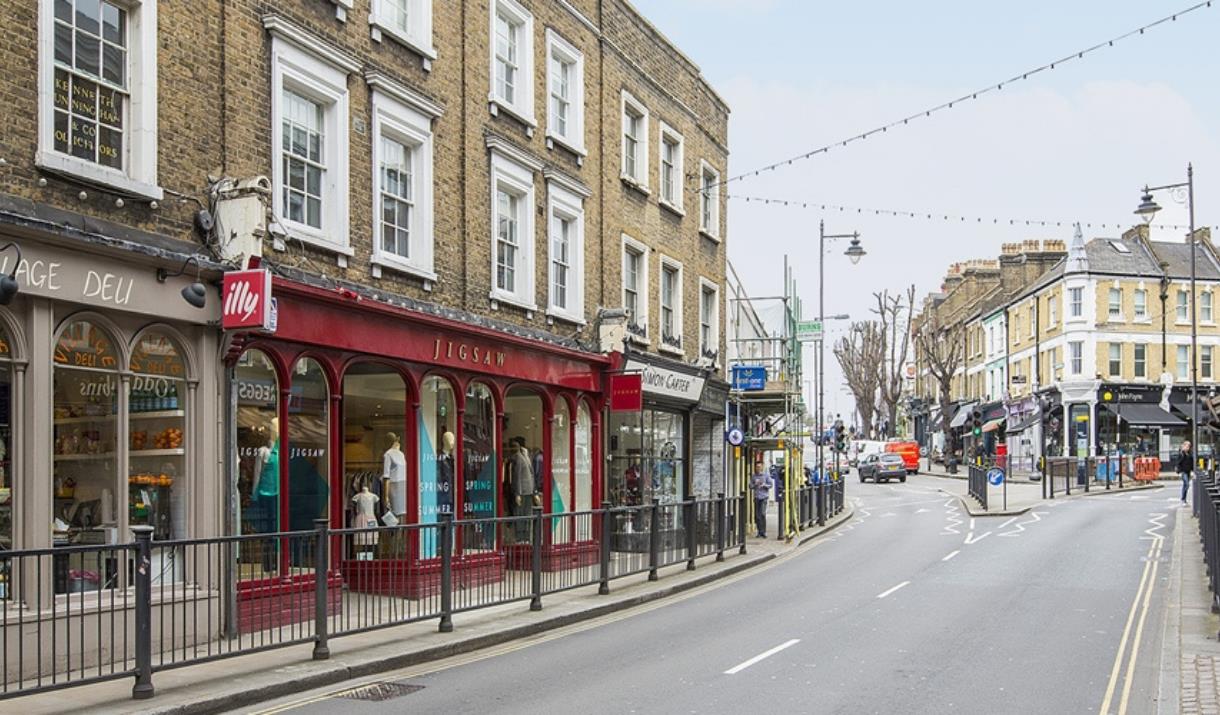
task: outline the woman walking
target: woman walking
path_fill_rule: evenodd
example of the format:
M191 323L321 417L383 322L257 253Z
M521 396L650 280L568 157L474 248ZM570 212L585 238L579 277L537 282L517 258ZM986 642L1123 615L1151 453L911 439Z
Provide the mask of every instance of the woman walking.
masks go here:
M1194 458L1191 441L1187 440L1182 445L1177 458L1176 465L1176 469L1179 474L1182 481L1181 503L1186 504L1189 487L1194 464Z

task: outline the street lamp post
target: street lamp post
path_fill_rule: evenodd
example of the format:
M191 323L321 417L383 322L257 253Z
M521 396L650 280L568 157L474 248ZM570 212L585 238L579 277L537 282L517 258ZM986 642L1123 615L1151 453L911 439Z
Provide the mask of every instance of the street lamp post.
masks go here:
M1187 164L1187 178L1185 182L1152 187L1145 186L1140 205L1136 209L1135 214L1145 217L1146 221L1151 222L1152 217L1162 208L1153 200L1152 191L1168 190L1180 192L1184 189L1189 219L1189 228L1188 243L1190 250L1190 305L1191 337L1191 446L1197 456L1198 444L1198 353L1196 275L1197 252L1196 246L1193 185L1193 164ZM1192 466L1192 472L1197 465L1197 460Z
M819 221L819 322L823 327L823 337L818 340L817 356L818 370L818 391L816 428L818 432L817 449L818 469L824 472L825 464L822 448L822 434L824 399L824 347L825 307L824 303L825 293L825 279L824 268L825 244L827 240L850 239L851 243L845 252L854 266L866 254L860 243L858 232L831 235L825 234L824 221Z

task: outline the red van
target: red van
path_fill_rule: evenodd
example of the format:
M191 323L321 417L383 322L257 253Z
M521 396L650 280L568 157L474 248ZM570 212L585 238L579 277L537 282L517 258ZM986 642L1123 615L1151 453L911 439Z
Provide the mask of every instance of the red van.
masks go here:
M885 443L885 452L890 453L897 453L902 457L908 474L918 474L920 465L920 449L918 443L913 441L893 441Z

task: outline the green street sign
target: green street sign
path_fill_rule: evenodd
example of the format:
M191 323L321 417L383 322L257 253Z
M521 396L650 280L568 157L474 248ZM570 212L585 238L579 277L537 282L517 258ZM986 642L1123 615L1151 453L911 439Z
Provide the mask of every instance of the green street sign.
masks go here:
M811 320L807 321L798 321L796 324L796 339L801 342L820 341L823 337L823 325L821 321L817 320Z

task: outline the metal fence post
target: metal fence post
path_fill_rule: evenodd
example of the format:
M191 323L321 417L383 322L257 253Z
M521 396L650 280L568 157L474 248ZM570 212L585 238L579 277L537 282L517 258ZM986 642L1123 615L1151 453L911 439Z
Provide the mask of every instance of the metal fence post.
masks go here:
M739 554L744 556L747 552L746 538L747 530L747 521L748 517L747 513L745 492L742 492L737 498L738 502L737 506L738 524Z
M315 551L315 644L312 655L314 660L325 660L329 658L328 637L328 572L329 568L328 549L328 518L319 518L314 521L316 542Z
M140 700L152 698L155 691L152 683L151 569L151 538L154 529L150 526L132 526L136 546L135 587L135 658L136 672L132 695L133 699Z
M529 610L538 611L542 609L541 595L542 585L542 553L543 531L543 515L541 506L534 506L532 510L531 569L531 587L532 597L530 603Z
M815 484L815 495L814 495L816 514L816 519L818 526L824 526L826 517L826 487L824 483Z
M609 502L603 501L601 507L601 533L600 558L599 595L609 595L611 541L612 535L612 519Z
M441 567L440 584L441 615L438 631L442 633L448 633L453 631L452 615L452 529L453 515L449 513L441 513L437 535L440 540Z
M717 551L716 556L716 561L720 562L724 561L725 540L726 522L726 510L725 495L722 491L717 494L717 499L715 507L716 528L715 535Z
M655 497L652 499L650 519L649 548L649 566L648 581L654 581L658 580L658 572L660 541L660 512L659 499Z
M695 563L697 551L696 526L697 502L693 498L683 504L686 539L687 561L686 569L689 571L695 570Z

